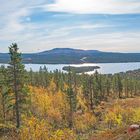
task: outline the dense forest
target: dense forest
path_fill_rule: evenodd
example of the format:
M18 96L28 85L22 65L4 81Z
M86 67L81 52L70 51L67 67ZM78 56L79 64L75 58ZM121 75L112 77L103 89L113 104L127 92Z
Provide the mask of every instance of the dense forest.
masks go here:
M134 135L129 135L126 131L128 126L134 123L139 124L140 120L140 78L140 70L123 73L104 75L100 74L96 71L94 75L81 74L77 74L72 71L65 73L57 70L53 72L48 72L47 67L41 67L38 72L31 71L26 71L22 62L22 57L19 52L17 44L12 44L9 48L9 55L10 59L8 67L1 66L0 71L0 139L5 140L118 140L119 138L123 138L123 140L128 140L129 138L133 138L133 140L140 138L138 132Z

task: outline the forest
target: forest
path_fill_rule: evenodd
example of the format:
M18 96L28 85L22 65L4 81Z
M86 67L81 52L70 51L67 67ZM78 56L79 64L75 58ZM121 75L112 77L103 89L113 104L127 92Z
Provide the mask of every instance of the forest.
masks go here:
M140 137L139 131L131 135L126 132L129 125L134 124L140 124L140 77L140 70L123 73L105 75L99 74L96 70L95 74L90 75L86 74L77 74L72 71L65 73L57 70L50 73L45 66L40 68L39 72L35 72L31 69L30 71L26 71L22 60L21 54L19 51L17 44L12 44L9 48L9 55L10 59L8 67L2 66L0 68L0 139L3 140L120 140L120 138L123 140L138 140Z

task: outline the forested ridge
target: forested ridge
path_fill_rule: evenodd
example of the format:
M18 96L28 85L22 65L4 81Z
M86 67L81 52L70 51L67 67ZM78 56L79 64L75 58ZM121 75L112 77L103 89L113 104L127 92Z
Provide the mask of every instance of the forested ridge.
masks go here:
M94 50L85 50L66 48L56 48L51 50L38 53L27 53L22 54L23 61L24 63L43 64L72 64L91 63L114 63L136 62L140 62L140 53L125 53L109 52L105 52ZM6 53L0 53L0 63L8 63L8 62L10 59L9 55Z
M133 135L128 135L126 132L128 126L134 123L139 124L140 120L140 79L137 77L140 77L139 70L111 75L102 75L97 72L93 75L81 74L77 74L71 71L64 73L57 70L53 72L49 72L45 66L37 72L30 71L28 72L24 69L24 65L22 63L22 58L19 52L17 44L12 44L9 48L9 53L10 61L8 67L1 66L0 71L0 139L5 140L117 140L121 138L125 140L131 139L136 140L139 136L139 132L137 132Z

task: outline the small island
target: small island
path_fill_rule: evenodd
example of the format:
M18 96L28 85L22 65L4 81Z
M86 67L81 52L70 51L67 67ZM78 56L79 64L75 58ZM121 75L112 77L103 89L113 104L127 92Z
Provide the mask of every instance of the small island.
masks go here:
M99 66L83 66L79 67L69 66L65 66L64 65L63 70L69 72L67 71L72 71L76 73L83 73L93 71L100 68Z

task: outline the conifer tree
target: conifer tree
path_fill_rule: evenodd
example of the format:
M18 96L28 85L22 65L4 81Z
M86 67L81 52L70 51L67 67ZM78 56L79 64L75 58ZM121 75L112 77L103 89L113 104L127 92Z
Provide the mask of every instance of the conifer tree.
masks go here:
M73 114L76 110L76 102L77 102L76 98L76 94L73 89L72 82L72 74L71 70L69 70L68 77L68 81L67 96L69 107L69 111L70 109L69 114L69 126L71 130L73 127Z
M16 43L14 44L12 44L9 48L10 61L9 64L8 69L9 83L12 93L14 93L13 97L15 101L14 105L13 106L15 112L15 116L14 116L16 120L16 127L19 128L21 124L21 114L24 109L23 109L25 105L27 100L26 99L28 95L26 83L26 76L24 66L22 63L22 60L21 53L18 52L18 47Z
M117 82L118 90L119 98L123 97L122 96L121 94L123 90L123 87L120 75L118 73L117 76Z

